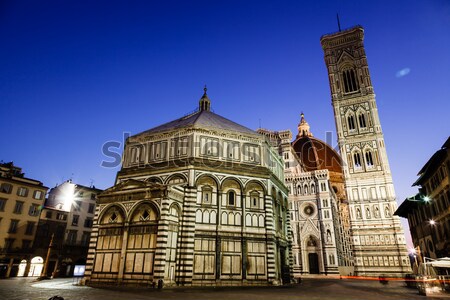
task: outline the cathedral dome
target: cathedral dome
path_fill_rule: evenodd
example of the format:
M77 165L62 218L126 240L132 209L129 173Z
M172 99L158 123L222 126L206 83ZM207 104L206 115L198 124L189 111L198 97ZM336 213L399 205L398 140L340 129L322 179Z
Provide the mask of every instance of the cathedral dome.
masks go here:
M292 144L292 146L303 164L306 171L312 171L316 170L327 169L332 172L342 173L342 160L338 153L327 144L319 139L314 138L310 130L310 127L304 116L302 111L300 122L298 126L298 133L296 139Z
M325 169L334 172L342 173L342 162L341 158L337 152L324 142L311 136L298 136L296 140L292 144L293 147L296 153L302 162L306 171L311 171Z

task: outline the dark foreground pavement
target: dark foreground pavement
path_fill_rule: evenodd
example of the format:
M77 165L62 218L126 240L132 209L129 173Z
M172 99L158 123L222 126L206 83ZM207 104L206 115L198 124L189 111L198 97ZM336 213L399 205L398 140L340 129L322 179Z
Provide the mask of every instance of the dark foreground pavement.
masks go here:
M426 297L418 295L417 290L406 288L403 282L390 282L385 286L376 281L341 279L304 279L301 284L279 287L227 287L215 288L211 287L205 288L171 288L160 290L156 290L145 288L125 288L121 287L95 288L74 285L75 281L71 279L57 279L37 281L31 278L0 279L0 300L46 300L52 296L57 295L62 296L66 300L126 300L161 299L174 299L191 300L211 299L215 300L228 299L236 300L243 299L268 299L272 300L283 299L305 299L309 300L322 299L341 299L345 300L358 299L370 300L399 299L412 300L417 299L426 300Z

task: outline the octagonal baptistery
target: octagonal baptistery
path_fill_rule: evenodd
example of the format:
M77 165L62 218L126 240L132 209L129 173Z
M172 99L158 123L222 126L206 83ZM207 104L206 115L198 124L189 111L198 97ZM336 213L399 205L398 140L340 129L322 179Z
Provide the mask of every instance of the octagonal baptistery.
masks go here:
M292 276L291 267L292 261L288 207L282 160L262 135L211 112L209 99L205 90L196 112L128 138L125 145L122 169L118 172L115 185L101 193L99 197L85 276L86 284L142 284L149 285L161 283L168 285L260 285L290 283Z

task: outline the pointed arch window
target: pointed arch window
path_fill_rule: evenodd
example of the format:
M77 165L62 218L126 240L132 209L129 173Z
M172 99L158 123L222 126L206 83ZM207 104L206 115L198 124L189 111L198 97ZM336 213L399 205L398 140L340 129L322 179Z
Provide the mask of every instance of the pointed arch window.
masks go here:
M365 157L367 166L372 167L374 165L373 162L373 156L371 151L367 151L365 154Z
M236 197L236 193L233 191L229 191L227 195L228 197L228 205L230 206L234 206L235 204Z
M353 154L354 164L356 168L360 168L361 166L361 158L360 153L357 152Z
M297 194L300 195L302 194L302 189L301 185L298 185L297 190Z
M359 124L360 128L365 128L367 127L366 123L366 119L364 114L360 114L358 117Z
M350 130L355 130L356 128L355 123L355 119L353 115L349 115L347 118L349 131Z
M343 79L344 91L345 93L349 93L354 92L359 90L356 78L355 71L352 69L347 69L343 71L342 75Z

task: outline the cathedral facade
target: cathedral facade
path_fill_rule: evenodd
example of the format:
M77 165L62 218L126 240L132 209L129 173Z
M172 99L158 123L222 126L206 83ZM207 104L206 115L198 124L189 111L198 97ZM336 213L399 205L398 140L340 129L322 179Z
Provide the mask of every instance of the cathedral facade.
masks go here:
M329 145L313 136L302 112L297 135L292 142L292 132L288 130L278 132L261 129L257 132L266 136L283 158L285 163L285 183L289 191L289 204L291 217L293 264L293 272L296 277L306 274L321 274L325 275L334 274L349 275L354 273L351 245L348 208L343 177L342 162L338 153Z
M283 160L262 135L211 112L209 98L205 92L199 103L199 109L194 113L128 138L124 149L122 169L117 174L116 184L102 193L99 198L85 276L87 284L149 284L163 281L165 285L260 285L290 283L292 275L291 269L292 261L288 205L288 191L284 184Z

